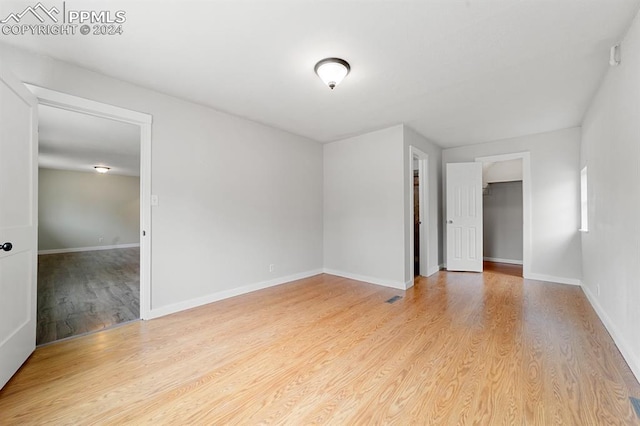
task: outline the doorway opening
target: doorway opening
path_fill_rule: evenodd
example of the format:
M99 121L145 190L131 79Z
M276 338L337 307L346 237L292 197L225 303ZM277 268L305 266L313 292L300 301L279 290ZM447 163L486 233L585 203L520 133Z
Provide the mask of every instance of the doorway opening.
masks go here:
M38 167L39 174L38 195L38 265L37 288L37 345L108 328L114 325L140 319L140 127L132 124L45 105L38 105L39 138ZM100 173L95 166L104 166Z
M71 119L76 123L87 122L98 119L103 123L110 123L112 130L116 128L137 135L132 142L139 156L132 159L130 155L124 155L127 164L117 162L118 152L110 157L108 153L104 153L102 159L91 161L105 164L88 164L92 170L95 165L104 165L109 166L108 162L114 161L113 171L128 169L136 169L140 177L124 176L98 176L95 171L85 175L83 179L76 179L82 185L86 185L90 178L112 178L110 180L128 181L128 192L133 192L137 189L138 198L134 200L130 196L127 202L121 200L121 210L137 211L137 223L127 225L128 229L120 236L90 227L89 238L96 239L93 248L107 248L107 250L89 250L94 254L109 257L116 260L120 266L129 265L131 275L138 273L139 280L138 318L149 319L151 310L151 283L150 279L151 261L151 246L150 242L151 220L151 125L152 119L150 115L78 97L32 85L25 84L38 100L40 109L51 108L50 112L61 114L80 114ZM99 307L89 303L79 307L90 313L98 313ZM126 233L131 238L131 232L137 233L137 242L128 242L121 236ZM90 294L97 291L111 291L103 288L97 290L85 282L85 290ZM126 316L115 313L114 324L126 320ZM98 203L107 195L102 192L94 195ZM121 296L125 298L131 295L124 285ZM46 164L47 149L46 144L41 156ZM104 328L94 326L94 330L79 330L81 334ZM127 253L123 251L109 253L111 249L126 249ZM122 309L132 308L135 312L136 306L129 306ZM70 324L60 324L63 329ZM130 182L137 179L137 185ZM136 261L140 267L136 271ZM76 149L76 155L82 150ZM38 293L38 302L42 299ZM119 295L111 294L117 299ZM106 191L104 187L99 191ZM106 184L106 179L101 181Z
M510 273L525 277L529 274L531 216L530 207L531 194L530 189L530 161L528 152L476 158L476 162L482 162L483 220L483 262L500 263L501 267L509 269ZM498 267L491 264L488 269Z
M428 255L428 188L427 184L428 166L428 155L411 145L410 150L410 188L409 192L410 204L410 214L409 223L413 224L409 236L409 258L410 278L412 281L419 276L429 276Z

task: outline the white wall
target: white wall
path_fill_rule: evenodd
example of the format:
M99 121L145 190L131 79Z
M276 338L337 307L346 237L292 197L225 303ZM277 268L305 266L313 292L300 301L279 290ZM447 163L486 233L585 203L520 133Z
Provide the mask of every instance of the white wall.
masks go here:
M153 91L52 59L31 54L0 44L0 56L21 80L55 90L153 115L152 140L152 193L159 195L159 206L152 209L152 310L165 313L215 299L215 295L234 294L238 289L255 287L319 272L322 267L322 146L311 140ZM268 273L269 264L275 264L275 272Z
M490 183L482 198L483 202L483 255L486 260L499 261L510 261L522 263L523 257L523 195L522 180L512 182L498 182Z
M441 262L440 258L442 237L441 228L441 149L403 124L324 145L324 263L326 272L402 289L414 285L411 274L410 235L413 231L412 207L409 202L412 189L413 164L409 154L410 146L416 147L429 156L427 184L429 195L428 219L429 273L437 271Z
M325 272L398 288L405 288L404 253L404 194L403 127L401 125L324 145L324 264Z
M532 217L531 246L531 275L551 281L573 283L578 283L581 277L581 253L580 236L578 230L580 226L579 197L580 170L579 165L580 140L581 134L580 127L492 142L443 150L443 163L472 162L478 157L521 152L529 152L531 164Z
M493 162L483 162L483 189L488 183L501 182L505 182L522 181L523 177L523 167L522 158L517 158L519 159Z
M410 203L410 193L413 189L412 180L408 177L413 175L413 167L409 153L410 145L416 148L428 155L428 169L427 184L429 197L428 204L427 232L428 244L428 271L422 275L430 275L438 271L443 259L441 255L442 251L442 210L441 206L442 194L442 149L407 126L403 126L404 148L404 173L406 177L404 181L405 213L405 274L404 278L406 283L411 280L411 263L413 259L409 256L410 244L410 235L414 230L413 220L410 218L414 208Z
M588 166L589 232L582 235L583 263L583 284L586 292L638 379L640 379L640 268L640 104L640 16L636 16L632 25L622 43L622 62L618 67L610 68L583 122L582 132L581 163Z
M140 181L139 177L57 170L39 168L38 233L38 250L57 250L139 243L140 203Z

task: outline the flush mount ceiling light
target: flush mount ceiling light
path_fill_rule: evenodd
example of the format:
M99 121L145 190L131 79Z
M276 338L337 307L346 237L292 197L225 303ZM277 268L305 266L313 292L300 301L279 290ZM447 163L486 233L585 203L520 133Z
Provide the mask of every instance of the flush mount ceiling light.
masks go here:
M314 71L329 88L333 90L350 72L350 67L349 63L342 59L338 58L327 58L318 62L315 66Z
M104 166L94 166L94 169L99 173L103 173L101 174L107 173L110 169L110 167Z

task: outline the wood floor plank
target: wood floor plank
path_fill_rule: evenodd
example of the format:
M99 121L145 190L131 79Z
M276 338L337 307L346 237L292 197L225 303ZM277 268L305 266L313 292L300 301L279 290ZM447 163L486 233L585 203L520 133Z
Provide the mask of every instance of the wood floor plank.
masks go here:
M435 425L498 424L640 424L627 398L640 395L640 387L579 287L523 280L516 269L499 267L480 274L440 272L404 292L328 275L321 275L226 300L151 321L128 323L119 327L38 348L14 378L0 392L0 424L431 424ZM84 292L100 297L100 289L89 282ZM384 302L396 294L403 298L392 304ZM96 303L85 308L88 313L101 309Z
M38 262L37 332L36 341L38 345L73 336L102 329L139 318L139 247L107 250L39 255Z

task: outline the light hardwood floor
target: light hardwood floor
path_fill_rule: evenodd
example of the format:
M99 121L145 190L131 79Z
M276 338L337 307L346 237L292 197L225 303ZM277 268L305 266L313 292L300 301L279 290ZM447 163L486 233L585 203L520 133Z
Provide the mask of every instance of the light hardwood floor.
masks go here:
M36 343L41 344L89 332L100 330L124 322L139 319L139 269L140 249L135 247L118 249L42 255L38 255L38 291L37 332Z
M497 270L481 274L440 272L405 292L328 275L321 275L230 299L155 320L130 323L111 329L39 348L0 394L0 425L26 424L314 424L523 425L592 425L639 424L628 398L640 396L639 386L579 287L529 281ZM404 297L392 304L384 302L396 294Z

